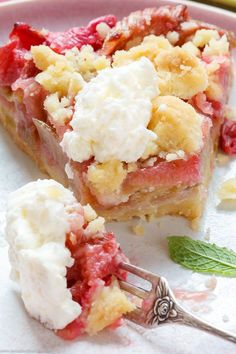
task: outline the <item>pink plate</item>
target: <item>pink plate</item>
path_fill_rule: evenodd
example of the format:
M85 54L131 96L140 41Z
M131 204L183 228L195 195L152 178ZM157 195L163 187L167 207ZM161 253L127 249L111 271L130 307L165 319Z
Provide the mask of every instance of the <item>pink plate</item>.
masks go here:
M17 21L23 21L39 28L44 27L53 30L60 30L79 25L86 24L89 20L102 15L111 13L116 15L120 18L135 10L142 9L146 7L159 6L165 4L183 3L188 5L191 14L194 18L222 26L232 31L236 31L236 14L216 8L205 5L190 2L190 1L135 0L65 0L11 0L13 1L0 2L0 41L5 40L13 23Z

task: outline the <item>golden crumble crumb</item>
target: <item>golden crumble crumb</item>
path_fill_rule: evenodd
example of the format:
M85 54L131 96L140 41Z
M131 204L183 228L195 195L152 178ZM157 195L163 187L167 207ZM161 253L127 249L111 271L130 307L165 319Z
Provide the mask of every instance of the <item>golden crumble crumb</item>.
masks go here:
M36 81L40 83L45 89L51 93L59 93L60 97L69 95L69 90L75 94L82 88L84 84L84 80L80 74L75 72L71 69L70 69L59 62L54 65L49 66L45 71L43 71L36 76Z
M190 41L185 43L184 43L181 48L182 48L187 51L191 54L195 56L199 56L198 57L201 55L201 51L193 44L194 43Z
M116 51L114 55L113 56L113 66L120 66L125 65L133 61L140 59L141 57L145 57L149 59L154 62L154 60L159 53L168 49L172 48L172 46L168 40L162 36L148 35L150 36L146 36L141 44L133 47L128 50L122 50Z
M226 35L224 35L219 39L211 39L207 45L205 47L203 53L205 55L211 56L220 55L227 55L229 52L229 43Z
M220 82L219 77L218 71L220 67L216 60L213 60L212 62L206 65L206 69L208 74L208 86L206 90L207 96L213 100L220 100L220 99L222 96L222 87Z
M83 207L85 220L88 222L93 221L95 218L96 220L97 214L93 208L88 204L84 206Z
M200 227L200 218L198 217L196 218L192 220L191 219L190 226L193 231L199 231Z
M138 224L131 226L131 229L135 235L139 236L143 236L145 232L144 226L139 222Z
M127 174L127 170L126 170L121 162L117 160L111 160L106 162L97 164L91 164L88 169L87 176L88 181L92 184L93 188L99 193L109 193L114 192L119 190Z
M135 162L131 162L133 163L128 163L127 166L127 173L133 172L137 170L138 168L137 163Z
M70 100L69 102L68 98L64 97L60 100L58 96L58 93L54 93L47 96L44 102L44 107L45 109L49 114L53 124L54 123L61 125L64 125L67 120L72 116L72 109L70 105Z
M155 99L153 103L153 113L148 128L152 130L157 134L158 138L156 142L159 152L174 153L178 151L182 151L190 154L199 151L202 145L202 121L200 117L191 105L174 96L160 96Z
M38 46L33 46L31 49L32 56L36 67L43 71L36 76L36 81L40 83L45 89L51 93L57 93L62 96L74 97L84 85L84 80L88 81L95 76L97 72L110 66L110 60L103 55L96 54L90 45L83 46L81 50L74 48L70 50L67 50L65 55L57 54L47 46L43 45Z
M87 320L86 332L90 335L94 335L101 330L111 324L118 319L124 314L133 311L135 308L135 306L120 289L117 281L113 281L113 283L109 286L104 286L98 290L95 294L94 300L92 303Z
M211 230L209 226L206 230L204 237L204 238L206 241L210 241L210 236Z
M232 120L236 120L236 108L235 106L227 105L225 108L225 118Z
M192 40L193 44L197 47L203 47L210 42L211 39L216 39L217 41L220 37L218 31L216 30L200 29L202 30L197 30Z
M207 88L208 84L208 78L206 69L204 65L197 56L182 48L178 47L175 47L168 50L160 53L155 59L155 63L158 74L160 80L159 84L159 88L162 95L173 95L184 99L188 99L198 93L203 91Z
M206 288L207 288L212 291L215 290L215 289L217 285L217 279L214 275L212 276L206 280L205 284Z
M34 62L37 68L43 71L47 70L48 66L55 65L60 62L61 63L65 66L69 65L65 57L65 56L56 53L49 47L45 45L40 45L38 46L32 46L31 48L31 52L33 59Z
M74 70L79 72L83 77L85 81L89 81L91 78L95 76L97 72L106 68L110 67L110 59L106 58L106 56L97 54L90 45L85 45L79 50L76 48L71 49L66 52L65 56L68 61L73 64Z
M230 178L222 183L219 188L217 194L219 198L221 201L232 200L236 200L236 178Z
M166 37L171 44L173 45L179 41L179 33L175 31L169 31L166 36Z
M96 235L97 237L97 233L103 232L105 229L105 225L104 227L105 221L106 220L102 217L99 216L93 220L91 220L85 230L85 234L89 236L90 235Z

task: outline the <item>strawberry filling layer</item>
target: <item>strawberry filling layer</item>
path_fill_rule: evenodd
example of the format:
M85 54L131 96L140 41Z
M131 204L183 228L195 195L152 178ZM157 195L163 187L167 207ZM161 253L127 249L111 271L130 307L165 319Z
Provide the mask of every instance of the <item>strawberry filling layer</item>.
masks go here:
M71 292L73 300L79 303L82 308L82 312L79 317L69 324L63 329L57 331L57 334L64 339L71 340L86 332L86 321L97 290L99 287L108 286L111 284L112 278L114 276L119 279L126 280L126 273L119 269L119 263L123 261L127 261L127 259L120 249L119 245L116 241L113 233L104 232L102 235L98 236L89 237L85 235L83 230L67 234L66 247L69 249L74 260L74 265L67 270L67 285Z
M144 188L142 187L161 186L167 186L169 187L183 184L192 185L200 182L201 180L200 164L201 160L199 155L194 155L186 160L178 160L169 162L163 161L158 162L154 167L148 168L143 168L134 172L129 174L125 182L125 186L130 188L132 186Z
M236 153L236 121L225 119L221 129L221 132L220 145L224 152L230 155L235 155Z

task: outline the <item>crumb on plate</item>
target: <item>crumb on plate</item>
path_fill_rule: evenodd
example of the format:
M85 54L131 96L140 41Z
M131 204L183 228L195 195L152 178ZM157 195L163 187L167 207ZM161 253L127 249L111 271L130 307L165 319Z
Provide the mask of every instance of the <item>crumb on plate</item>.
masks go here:
M206 288L207 288L212 291L216 288L217 284L217 277L216 279L215 275L212 276L206 280L205 284Z
M200 227L200 218L198 217L196 218L192 220L191 219L190 226L193 231L199 231Z
M210 241L210 235L211 231L210 227L208 227L205 232L204 238L206 241Z
M223 201L230 200L236 200L236 178L232 178L225 180L220 186L217 193L217 194L221 202Z
M141 223L140 221L138 224L134 225L131 226L131 229L134 234L138 236L143 236L145 231L144 227Z
M229 322L229 318L225 313L222 317L223 322L226 322L224 323Z

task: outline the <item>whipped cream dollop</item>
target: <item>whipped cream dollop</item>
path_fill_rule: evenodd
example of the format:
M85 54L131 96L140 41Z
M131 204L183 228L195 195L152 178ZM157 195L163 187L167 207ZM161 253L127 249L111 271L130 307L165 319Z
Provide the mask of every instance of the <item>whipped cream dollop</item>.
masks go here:
M9 244L9 255L12 268L11 277L18 282L20 286L23 301L27 310L31 316L41 321L47 327L51 329L61 329L74 320L81 312L81 306L72 300L71 291L67 288L66 275L66 267L71 267L74 261L71 256L69 251L65 246L66 234L70 229L69 217L68 209L77 203L75 198L71 192L58 183L52 180L39 180L30 183L12 193L9 198L8 207L6 217L6 237Z
M152 108L152 99L158 94L157 73L153 65L149 59L145 58L144 58L121 67L109 68L100 71L98 75L85 85L75 98L75 111L72 119L70 123L72 130L65 133L61 144L64 151L72 160L80 162L84 161L94 156L96 161L103 162L114 159L127 162L133 162L138 160L144 153L147 147L157 138L156 134L147 128L149 122L151 118Z

